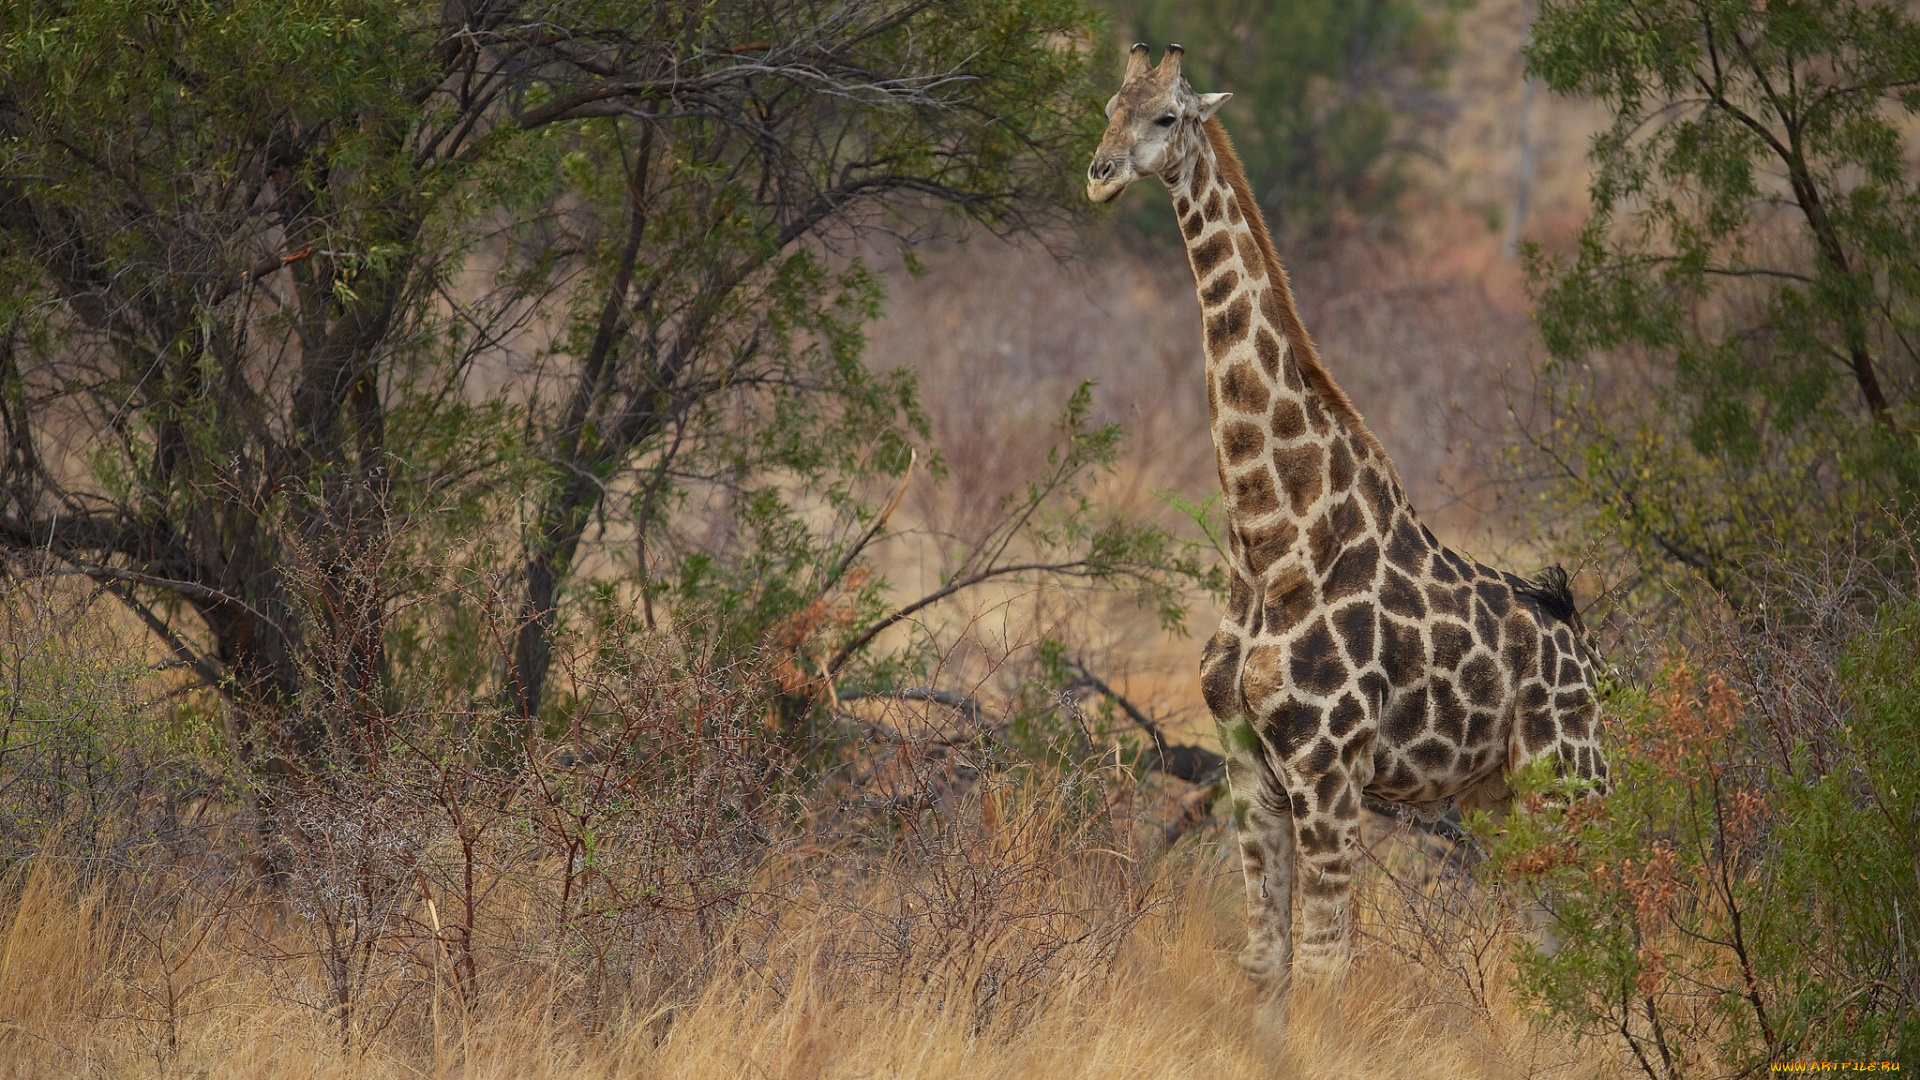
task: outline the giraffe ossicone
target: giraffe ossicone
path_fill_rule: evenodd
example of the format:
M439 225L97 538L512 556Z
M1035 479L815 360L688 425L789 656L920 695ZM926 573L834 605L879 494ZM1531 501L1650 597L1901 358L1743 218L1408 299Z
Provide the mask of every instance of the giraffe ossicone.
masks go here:
M1539 758L1604 788L1608 769L1600 750L1594 655L1562 570L1529 581L1483 566L1441 545L1413 512L1388 456L1325 368L1297 314L1289 285L1237 156L1215 113L1229 94L1196 94L1180 75L1181 47L1170 45L1157 67L1143 43L1133 47L1122 86L1107 105L1108 128L1088 170L1089 199L1107 203L1144 175L1160 176L1171 192L1202 308L1208 409L1228 526L1231 589L1227 613L1201 656L1202 692L1221 730L1249 904L1249 942L1239 962L1258 981L1283 990L1294 965L1292 921L1296 885L1301 901L1298 967L1311 974L1339 971L1350 957L1350 910L1363 793L1439 816L1456 801L1494 807L1511 798L1507 776Z

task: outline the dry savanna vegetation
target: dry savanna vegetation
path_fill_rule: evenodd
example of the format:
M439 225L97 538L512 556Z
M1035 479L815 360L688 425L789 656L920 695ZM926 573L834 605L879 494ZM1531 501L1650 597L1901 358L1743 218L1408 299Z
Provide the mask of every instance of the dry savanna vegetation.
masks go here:
M1735 1077L1794 1060L1920 1061L1920 558L1916 558L1920 206L1920 18L1907 3L1533 0L933 0L538 0L244 0L202 5L22 2L0 13L0 1076L215 1077ZM1354 968L1341 981L1296 981L1280 1024L1256 1022L1234 822L1196 664L1227 584L1192 278L1157 184L1096 213L1079 190L1125 42L1184 41L1195 88L1235 93L1224 110L1318 346L1443 542L1520 574L1562 562L1603 651L1613 792L1575 799L1552 775L1517 775L1514 813L1425 821L1369 801L1357 864Z

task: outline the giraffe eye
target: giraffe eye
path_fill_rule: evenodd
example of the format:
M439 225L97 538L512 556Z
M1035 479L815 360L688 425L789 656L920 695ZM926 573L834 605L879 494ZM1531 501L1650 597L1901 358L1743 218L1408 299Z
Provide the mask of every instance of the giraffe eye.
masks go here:
M1163 127L1171 127L1175 122L1176 118L1174 114L1167 114L1156 120L1155 125Z

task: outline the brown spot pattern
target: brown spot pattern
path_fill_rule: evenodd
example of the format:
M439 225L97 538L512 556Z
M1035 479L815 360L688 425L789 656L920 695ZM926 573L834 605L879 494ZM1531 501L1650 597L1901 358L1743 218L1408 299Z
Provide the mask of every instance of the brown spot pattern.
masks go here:
M1265 594L1266 628L1270 634L1281 635L1289 632L1303 621L1314 607L1314 593L1311 579L1302 567L1294 566L1279 572L1269 584Z
M1361 471L1356 486L1367 503L1376 527L1384 531L1393 526L1396 506L1389 496L1386 483L1377 469L1369 467Z
M1282 657L1283 651L1280 645L1265 644L1255 646L1248 651L1241 681L1246 702L1252 709L1264 708L1264 703L1284 688Z
M1236 573L1230 577L1227 617L1237 624L1244 625L1253 600L1253 591L1251 583L1247 581L1243 575Z
M1345 682L1348 672L1325 619L1321 618L1312 623L1299 637L1289 643L1288 671L1294 685L1307 693L1319 696L1329 696Z
M1242 232L1237 239L1243 265L1247 267L1250 279L1258 280L1266 275L1264 255L1259 250L1257 244L1250 233Z
M1276 450L1273 455L1274 465L1296 517L1303 517L1321 496L1324 473L1324 451L1317 445Z
M1241 278L1237 271L1230 268L1222 273L1200 293L1203 305L1209 308L1217 306L1229 297L1238 286Z
M1243 413L1264 413L1270 401L1270 392L1250 364L1243 361L1232 365L1222 376L1221 394L1224 404L1230 409Z
M1204 280L1211 276L1213 270L1230 257L1233 252L1232 239L1226 232L1219 232L1198 244L1190 247L1190 256L1195 272L1196 280Z
M1335 612L1332 618L1333 627L1345 645L1349 659L1356 667L1364 667L1372 661L1374 655L1376 614L1373 606L1365 601L1349 605Z
M1389 618L1382 618L1380 660L1387 677L1395 687L1404 687L1416 681L1426 672L1427 658L1426 649L1418 627Z
M1331 520L1323 516L1312 523L1307 530L1308 554L1314 573L1321 577L1325 576L1340 548L1334 541Z
M1382 585L1380 595L1381 606L1389 613L1406 618L1418 620L1425 617L1426 611L1424 601L1418 589L1407 577L1395 570L1389 568Z
M1322 585L1322 602L1330 604L1371 588L1378 565L1379 551L1377 543L1370 539L1344 551L1328 573Z
M1267 568L1290 551L1299 535L1298 527L1290 521L1280 520L1264 528L1247 530L1243 539L1244 556L1249 566L1257 576L1264 574Z
M1211 713L1216 716L1227 717L1238 715L1242 710L1238 692L1240 639L1223 630L1215 633L1203 650L1201 664L1201 686L1203 697Z
M1492 657L1485 653L1476 653L1461 669L1459 675L1460 685L1470 703L1485 708L1493 707L1499 703L1501 696L1501 680Z
M1283 306L1280 301L1279 292L1275 289L1270 289L1263 292L1260 297L1261 313L1269 325L1276 327L1285 327L1287 323Z
M1473 646L1472 634L1464 626L1448 621L1437 621L1429 628L1433 643L1432 664L1436 670L1449 671L1456 669Z
M1343 491L1349 489L1353 482L1355 465L1354 460L1345 438L1338 438L1333 441L1330 452L1329 482L1332 491Z
M1310 426L1317 435L1324 436L1331 431L1331 422L1328 414L1316 395L1309 395L1306 399L1306 409Z
M1417 739L1426 728L1428 707L1427 688L1420 687L1400 696L1390 709L1382 724L1381 734L1388 745L1405 746Z
M1205 321L1205 342L1208 355L1217 360L1246 336L1250 327L1251 305L1245 295L1234 299L1224 310L1209 316ZM1247 411L1264 411L1267 403L1267 390L1260 384L1260 405ZM1236 366L1235 371L1244 368L1249 376L1254 376L1251 366L1243 363ZM1256 376L1254 384L1259 385Z
M1278 340L1267 326L1262 325L1257 328L1255 336L1255 345L1259 360L1269 379L1278 380L1281 355L1281 348Z
M1468 709L1458 696L1449 680L1436 677L1430 685L1433 731L1441 737L1456 744L1464 741Z
M1229 463L1237 465L1259 454L1265 447L1265 436L1259 427L1247 422L1238 421L1228 423L1221 428L1219 439L1220 448Z
M1283 399L1275 405L1271 422L1271 429L1274 436L1283 441L1291 441L1304 435L1306 431L1305 413L1295 401Z
M1233 510L1248 517L1258 517L1272 511L1278 507L1278 499L1270 472L1264 467L1251 470L1233 479Z
M1348 497L1335 502L1328 514L1335 545L1344 547L1359 537L1364 530L1365 524L1364 518L1357 502ZM1335 486L1331 490L1338 492L1339 488Z
M1428 554L1408 519L1403 517L1397 522L1388 540L1386 551L1388 560L1395 566L1413 576L1423 572Z

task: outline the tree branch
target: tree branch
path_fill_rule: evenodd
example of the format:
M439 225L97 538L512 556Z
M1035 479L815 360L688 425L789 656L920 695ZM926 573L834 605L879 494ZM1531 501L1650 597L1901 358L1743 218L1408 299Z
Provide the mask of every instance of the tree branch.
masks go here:
M194 650L146 605L137 599L126 586L119 582L102 582L102 587L114 595L146 625L148 629L166 645L184 665L194 671L201 681L231 702L233 698L232 689L220 678L219 674L203 655Z
M1069 575L1083 575L1089 571L1091 565L1083 559L1064 563L1028 563L991 568L957 580L899 609L864 629L833 655L826 666L829 677L836 674L853 656L873 641L879 634L916 613L967 588L1001 577L1025 572L1045 572Z

